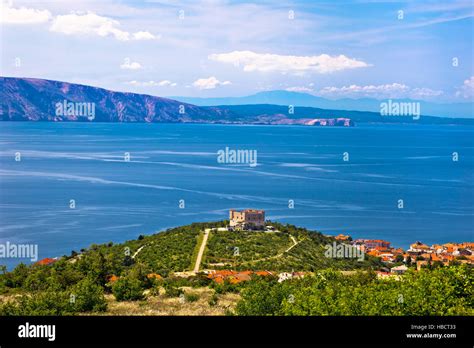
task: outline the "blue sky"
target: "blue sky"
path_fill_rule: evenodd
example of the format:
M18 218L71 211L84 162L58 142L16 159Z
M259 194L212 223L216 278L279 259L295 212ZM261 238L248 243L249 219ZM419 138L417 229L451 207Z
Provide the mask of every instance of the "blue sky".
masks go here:
M124 1L110 0L22 1L2 1L1 32L1 76L8 76L44 78L86 84L115 90L136 92L162 96L243 96L266 90L281 90L300 91L331 98L351 97L410 98L438 101L463 102L472 100L474 87L473 58L474 7L472 1L314 1L260 1L256 2L212 0L202 1Z

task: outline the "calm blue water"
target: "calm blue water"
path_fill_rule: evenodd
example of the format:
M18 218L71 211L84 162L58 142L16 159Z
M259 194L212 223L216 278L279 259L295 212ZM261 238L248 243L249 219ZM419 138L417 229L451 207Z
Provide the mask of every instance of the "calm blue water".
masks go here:
M442 126L360 126L353 128L321 128L294 126L238 126L216 125L148 124L11 123L1 122L0 130L0 243L38 243L40 258L59 256L95 243L122 241L170 227L201 221L226 219L229 208L258 208L267 210L267 218L319 230L328 234L345 233L355 237L382 238L404 248L417 239L429 244L453 241L473 241L474 203L474 128ZM218 164L216 152L225 148L258 150L258 166ZM11 266L23 260L4 260L0 262ZM131 162L123 162L124 152L130 152ZM453 162L451 153L459 152L459 162ZM14 155L18 151L22 156L21 162L15 162ZM70 199L76 200L76 209L69 209ZM295 200L295 209L288 209L289 199ZM404 200L404 209L397 209L398 199ZM343 152L349 152L349 162L343 162ZM185 199L185 209L179 209L178 202Z

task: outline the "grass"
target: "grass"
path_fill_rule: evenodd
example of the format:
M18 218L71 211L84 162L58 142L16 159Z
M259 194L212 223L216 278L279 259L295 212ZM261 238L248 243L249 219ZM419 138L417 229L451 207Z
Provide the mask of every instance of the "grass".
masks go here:
M175 298L169 298L163 295L153 296L148 296L144 301L131 301L117 302L112 295L106 295L108 306L107 312L98 315L115 315L117 316L128 315L173 316L171 315L182 316L198 316L202 315L217 316L224 316L229 310L233 310L240 298L240 295L231 293L221 295L217 295L217 304L212 306L208 303L216 296L213 290L206 287L198 288L183 288L188 296L192 296L197 299L191 302L189 301L183 302L179 297Z

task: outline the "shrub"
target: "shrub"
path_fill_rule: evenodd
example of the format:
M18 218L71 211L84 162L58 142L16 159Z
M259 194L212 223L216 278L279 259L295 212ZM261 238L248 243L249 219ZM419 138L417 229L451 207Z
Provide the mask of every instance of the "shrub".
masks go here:
M46 291L44 292L33 293L32 295L23 295L15 300L4 304L0 306L0 316L32 316L36 315L40 316L61 315L67 315L74 314L75 311L69 300L69 295L65 292Z
M218 298L217 294L213 294L209 300L208 303L211 306L216 306L218 303Z
M254 278L242 292L242 300L237 304L236 311L239 315L278 315L281 309L281 302L290 295L283 287L282 284L276 282L275 280L271 281L270 280Z
M80 312L93 311L106 311L107 305L104 295L103 288L98 285L89 278L85 278L74 286L71 293L74 295L74 300L73 305L75 309Z
M183 294L184 294L183 290L177 287L168 285L165 285L164 287L166 291L166 296L169 297L178 297Z
M282 282L251 281L242 292L242 300L237 304L236 313L242 315L299 315L310 316L333 315L390 315L394 316L403 315L417 316L438 315L474 315L474 295L473 291L474 273L471 267L463 265L438 268L431 270L426 268L420 271L409 271L399 279L379 279L369 272L352 275L343 275L338 272L330 271L321 272L312 277Z
M185 300L188 302L196 302L200 298L198 294L189 293L185 293L184 296L185 296Z
M117 301L128 301L126 300L134 301L143 299L144 295L143 294L144 289L141 282L137 279L129 276L125 276L118 279L112 286L112 292L115 297Z
M217 294L234 293L238 293L242 286L241 284L233 284L227 279L225 279L223 283L219 283L213 282L211 283L211 287L214 289Z

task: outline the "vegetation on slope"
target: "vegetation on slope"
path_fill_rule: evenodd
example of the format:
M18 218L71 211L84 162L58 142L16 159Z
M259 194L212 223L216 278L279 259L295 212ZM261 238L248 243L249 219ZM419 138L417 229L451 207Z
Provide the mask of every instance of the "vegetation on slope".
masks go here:
M213 232L208 242L208 248L204 266L218 269L231 267L238 270L303 271L315 271L331 267L336 269L347 270L363 268L377 268L382 266L379 260L366 255L366 260L360 261L353 259L340 259L328 258L324 256L326 250L324 246L334 242L333 237L327 237L318 232L311 231L291 225L285 225L277 223L271 223L279 232L232 231L222 232Z
M90 247L63 257L51 265L19 265L9 273L4 267L0 279L0 315L67 315L88 312L99 313L107 311L111 296L117 301L136 301L144 303L169 302L165 299L179 298L180 303L205 303L208 307L199 313L208 313L209 308L217 305L221 297L230 294L244 297L235 310L238 315L335 315L398 314L402 315L435 314L473 314L473 270L467 266L452 266L410 273L399 280L377 280L371 270L381 267L379 259L369 258L361 262L354 259L334 259L324 257L324 245L335 242L333 238L295 226L271 223L279 232L233 232L212 230L205 254L204 266L208 268L226 268L251 270L286 271L308 271L314 273L299 280L290 280L279 283L276 277L254 277L251 281L235 284L226 279L223 283L213 282L203 274L182 278L172 273L192 270L203 229L226 226L227 221L212 223L196 223L118 244L109 243ZM204 301L199 299L194 292L188 292L185 288L206 289L215 293ZM365 270L357 275L343 275L338 270ZM221 308L218 313L229 310ZM215 265L225 263L231 266Z
M457 266L441 267L433 270L425 269L418 272L412 270L399 279L380 279L372 272L359 272L353 275L346 275L330 270L320 272L314 276L301 279L296 279L280 283L271 279L256 279L247 285L242 291L242 300L237 304L236 315L298 315L302 316L351 315L474 315L474 274L469 266L463 264Z

